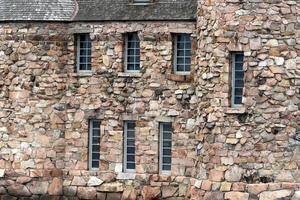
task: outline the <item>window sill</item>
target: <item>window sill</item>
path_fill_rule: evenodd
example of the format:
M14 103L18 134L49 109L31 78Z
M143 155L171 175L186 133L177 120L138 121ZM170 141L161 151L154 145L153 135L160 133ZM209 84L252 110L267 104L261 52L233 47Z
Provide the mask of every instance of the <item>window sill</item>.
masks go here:
M234 107L226 108L225 111L226 114L241 114L246 113L246 108L243 106L239 107Z
M167 74L167 79L170 80L180 82L191 82L192 80L192 76L190 75L185 75L171 74Z
M118 173L116 179L119 180L134 180L136 177L136 173L134 172L120 172L122 173Z
M142 77L142 73L136 72L137 73L131 72L120 72L119 74L118 72L118 77L125 77L134 78L138 78Z
M79 73L74 73L73 76L76 77L88 77L93 75L93 72L77 72Z

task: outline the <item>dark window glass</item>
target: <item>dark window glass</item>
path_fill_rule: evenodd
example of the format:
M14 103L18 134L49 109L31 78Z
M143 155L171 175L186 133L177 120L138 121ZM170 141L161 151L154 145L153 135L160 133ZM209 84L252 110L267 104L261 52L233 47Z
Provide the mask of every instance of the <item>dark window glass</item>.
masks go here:
M233 53L232 56L232 104L233 106L242 104L242 100L244 84L244 68L243 70L244 57L243 53Z
M125 37L125 49L126 53L125 58L125 66L127 71L139 71L140 69L140 43L139 38L137 33L127 33Z
M134 170L135 168L135 150L136 152L135 143L135 122L132 121L128 121L124 123L124 166L127 167L123 170Z
M175 34L174 37L174 54L173 52L174 58L174 65L175 73L189 74L191 67L191 58L190 60L191 54L191 42L190 35L188 34Z
M88 34L79 34L81 35L77 35L77 71L90 71L91 69L91 44L90 35Z
M172 157L171 159L172 153L172 124L170 123L161 123L160 126L160 160L161 170L164 171L170 171L171 169L171 163Z
M89 147L89 155L90 169L97 169L99 168L100 154L100 121L98 120L91 120L90 122Z

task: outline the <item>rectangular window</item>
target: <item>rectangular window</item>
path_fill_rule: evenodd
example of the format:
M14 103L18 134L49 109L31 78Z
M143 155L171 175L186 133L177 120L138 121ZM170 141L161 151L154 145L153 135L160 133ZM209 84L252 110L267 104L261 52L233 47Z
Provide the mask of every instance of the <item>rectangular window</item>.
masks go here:
M152 1L150 0L133 0L133 3L145 3L143 4L147 3L150 3Z
M94 169L99 169L100 155L100 120L90 120L89 129L89 169L93 170Z
M124 124L124 171L127 172L134 171L135 169L135 150L136 152L135 143L135 122L133 121L126 121Z
M124 58L125 64L125 71L128 72L139 72L140 70L140 41L138 35L138 33L127 33L125 36L125 60Z
M174 59L173 60L174 66L174 70L175 74L184 75L189 75L191 70L191 39L189 34L174 34L173 37L173 43L174 41L173 47L174 45L173 51L173 55Z
M171 170L172 149L172 124L170 123L160 123L160 162L159 160L160 166L160 172L169 174Z
M243 91L244 85L244 71L243 67L244 61L244 54L242 53L232 53L232 58L231 56L232 61L231 65L232 67L232 71L231 75L232 79L232 84L231 91L232 89L231 100L232 106L238 106L242 104Z
M90 35L88 34L78 34L76 38L77 46L77 57L76 61L77 65L77 72L90 72L91 70L91 42Z

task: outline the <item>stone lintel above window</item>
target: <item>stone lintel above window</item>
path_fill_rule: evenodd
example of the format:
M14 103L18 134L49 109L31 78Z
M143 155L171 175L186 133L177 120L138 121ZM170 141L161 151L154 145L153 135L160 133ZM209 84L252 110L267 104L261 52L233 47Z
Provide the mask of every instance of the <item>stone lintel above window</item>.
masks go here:
M68 33L71 34L77 34L92 33L93 31L93 29L91 27L87 26L81 26L79 27L73 27L68 29Z

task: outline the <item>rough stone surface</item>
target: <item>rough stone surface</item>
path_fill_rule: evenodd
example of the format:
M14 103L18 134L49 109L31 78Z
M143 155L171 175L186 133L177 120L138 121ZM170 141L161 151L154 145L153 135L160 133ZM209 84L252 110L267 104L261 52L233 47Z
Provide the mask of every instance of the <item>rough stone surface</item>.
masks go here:
M249 195L248 193L238 192L228 192L226 193L225 194L225 199L232 200L247 200L249 199Z
M149 200L156 199L160 198L161 192L160 188L158 187L156 187L144 186L142 192L142 196L144 200Z
M62 195L63 191L63 189L62 180L58 178L54 178L50 185L49 184L48 193L51 195Z
M26 186L18 184L15 184L7 187L8 193L9 194L15 196L23 197L30 196L31 196L31 192L28 190Z
M78 197L81 199L95 199L96 195L97 195L96 188L92 187L78 187Z
M289 197L292 193L292 191L288 190L280 190L276 191L266 191L259 194L259 200L277 200L277 199Z
M290 199L299 192L300 175L299 171L300 151L300 107L299 8L298 0L266 0L225 0L203 1L198 0L197 21L122 21L114 22L88 21L64 23L50 22L1 22L0 27L0 169L5 171L4 177L0 177L0 191L2 199L15 199L24 195L30 199L67 197L72 198L134 198L141 199L149 194L151 198L190 199L234 198L265 199L269 197ZM191 75L174 74L173 37L177 32L191 34ZM172 122L172 165L170 175L160 174L159 139L160 135L159 126L161 122ZM141 69L139 73L124 72L124 34L128 32L137 32L140 40L140 53ZM124 121L136 121L135 173L123 172ZM92 69L90 73L76 72L76 46L75 35L90 32L92 57L91 61ZM232 52L243 52L244 58L241 68L244 72L244 83L241 107L232 105ZM100 170L89 170L89 119L100 119ZM139 6L134 8L151 8L152 4L147 6ZM136 192L126 190L132 186ZM168 1L168 5L174 3L179 1ZM149 9L148 15L155 11Z

